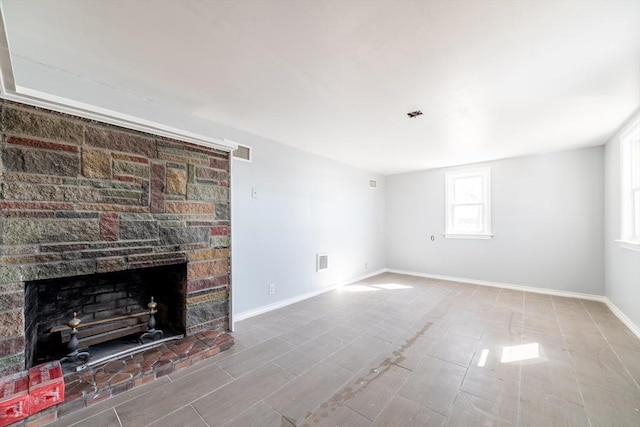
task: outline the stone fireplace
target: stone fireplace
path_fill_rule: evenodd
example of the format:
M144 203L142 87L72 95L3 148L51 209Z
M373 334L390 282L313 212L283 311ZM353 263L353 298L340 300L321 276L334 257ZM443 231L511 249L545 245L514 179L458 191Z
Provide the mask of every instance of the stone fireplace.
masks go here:
M229 229L229 153L7 101L0 101L0 375L16 372L43 358L47 332L55 324L64 324L72 311L79 311L79 317L88 320L139 310L151 295L157 297L160 308L159 326L188 335L210 330L228 330L230 274ZM167 280L174 282L165 290Z

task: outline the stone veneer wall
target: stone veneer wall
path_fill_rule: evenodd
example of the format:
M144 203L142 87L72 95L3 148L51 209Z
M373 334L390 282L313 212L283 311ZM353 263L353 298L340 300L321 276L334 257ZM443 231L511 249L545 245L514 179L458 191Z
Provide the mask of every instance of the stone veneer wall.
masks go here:
M10 102L0 101L0 376L24 369L24 282L29 281L180 263L187 263L187 281L186 318L187 334L210 328L228 328L230 272L229 231L229 153Z

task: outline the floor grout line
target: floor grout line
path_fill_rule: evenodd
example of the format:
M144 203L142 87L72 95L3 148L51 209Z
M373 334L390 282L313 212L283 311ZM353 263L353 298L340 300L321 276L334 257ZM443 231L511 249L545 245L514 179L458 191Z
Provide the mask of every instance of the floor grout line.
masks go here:
M621 360L619 355L606 336L602 330L589 311L584 305L581 299L581 304L582 306L600 334L616 357L617 359L625 370L627 374L631 379L636 386L640 391L640 386L628 369L625 363Z
M591 417L587 408L586 402L584 398L584 394L577 374L575 363L573 360L573 356L569 350L568 354L571 364L573 373L584 409L587 416L587 419L590 427L592 426L592 422ZM563 326L559 316L554 296L551 296L551 301L552 307L560 329L564 346L568 348L568 342L566 338L565 328Z
M208 427L210 427L210 425L202 416L192 404L190 403L188 406L192 408L193 410L198 416L205 424Z
M120 426L120 427L124 427L124 426L117 412L116 407L113 407L112 409Z

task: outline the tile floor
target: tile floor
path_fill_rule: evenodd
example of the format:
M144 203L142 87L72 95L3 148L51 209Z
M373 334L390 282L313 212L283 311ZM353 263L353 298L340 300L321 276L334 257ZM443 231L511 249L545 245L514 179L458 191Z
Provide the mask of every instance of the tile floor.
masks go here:
M58 420L53 426L261 426L617 426L640 426L640 341L601 303L387 273L236 324L236 347L213 358Z

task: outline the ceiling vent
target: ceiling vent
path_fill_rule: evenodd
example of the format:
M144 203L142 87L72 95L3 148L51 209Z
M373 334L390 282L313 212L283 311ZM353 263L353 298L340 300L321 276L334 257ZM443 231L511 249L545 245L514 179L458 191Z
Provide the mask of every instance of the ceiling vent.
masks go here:
M328 268L328 254L324 253L318 253L316 257L316 271L320 271L327 270Z
M251 147L242 145L238 145L237 149L233 151L233 158L238 159L244 161L251 162L252 160L252 151Z
M377 187L377 180L370 179L369 182L369 187L373 189L376 189Z

